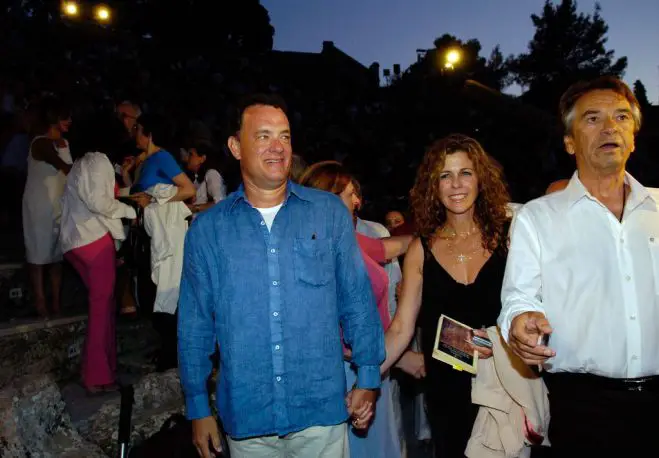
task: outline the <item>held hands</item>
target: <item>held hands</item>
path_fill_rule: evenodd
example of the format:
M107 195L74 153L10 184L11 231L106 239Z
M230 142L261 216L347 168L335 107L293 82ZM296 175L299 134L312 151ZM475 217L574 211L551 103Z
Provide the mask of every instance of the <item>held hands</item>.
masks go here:
M369 390L354 388L348 394L346 398L346 405L351 418L352 418L352 425L357 429L367 429L369 426L374 414L375 404L377 397L377 390Z
M518 355L527 365L540 365L549 358L555 356L555 351L545 345L541 344L542 337L546 335L550 335L553 331L548 321L542 313L536 312L526 312L517 316L512 320L509 338L509 344L514 353Z
M209 416L200 419L192 420L192 430L193 442L197 450L200 457L205 458L211 458L216 454L220 454L222 450L217 422L213 416ZM212 444L213 453L211 451L210 444Z

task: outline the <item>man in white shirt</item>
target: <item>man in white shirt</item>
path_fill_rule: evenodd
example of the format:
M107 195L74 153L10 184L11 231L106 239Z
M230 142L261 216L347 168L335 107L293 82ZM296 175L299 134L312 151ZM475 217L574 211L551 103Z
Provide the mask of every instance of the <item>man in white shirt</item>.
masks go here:
M574 85L562 96L560 107L565 130L564 142L567 151L576 157L577 169L566 188L532 201L518 211L512 228L511 243L502 290L501 330L513 350L528 364L541 367L550 393L551 420L549 438L558 456L596 456L613 451L615 456L640 456L635 453L659 446L659 437L654 430L657 420L642 420L641 410L655 413L659 407L659 251L659 195L643 186L625 171L625 165L635 147L634 140L641 123L639 104L630 89L619 79L604 77L593 81Z

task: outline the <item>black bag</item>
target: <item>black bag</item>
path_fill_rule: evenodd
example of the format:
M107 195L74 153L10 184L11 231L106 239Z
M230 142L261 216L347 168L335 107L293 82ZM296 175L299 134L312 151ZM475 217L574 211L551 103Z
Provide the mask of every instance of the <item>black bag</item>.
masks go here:
M130 450L129 458L198 458L199 456L195 447L192 441L192 426L190 421L180 414L175 414L168 418L158 432L135 447Z

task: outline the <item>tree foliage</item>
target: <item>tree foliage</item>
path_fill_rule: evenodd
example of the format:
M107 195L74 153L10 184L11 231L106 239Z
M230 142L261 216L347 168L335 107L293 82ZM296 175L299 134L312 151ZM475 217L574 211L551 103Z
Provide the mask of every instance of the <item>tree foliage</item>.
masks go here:
M650 102L648 98L646 89L644 85L639 79L634 82L633 89L634 93L641 107L644 108L649 106Z
M405 76L408 80L433 79L444 76L452 78L473 79L494 89L499 90L506 86L509 80L509 74L507 61L503 56L498 45L493 49L488 60L480 55L482 47L478 39L471 39L464 42L453 35L445 34L434 40L434 48L424 51L417 62L408 69ZM460 51L462 57L453 69L447 70L444 66L447 53L454 48Z
M614 51L606 49L608 26L601 16L601 7L597 3L592 14L578 13L576 0L563 0L557 4L546 0L541 15L532 14L531 18L536 30L533 38L529 44L528 52L520 55L509 63L515 81L527 90L525 96L527 100L543 108L554 108L561 93L571 84L579 80L592 78L603 75L622 76L627 66L627 57L614 58Z

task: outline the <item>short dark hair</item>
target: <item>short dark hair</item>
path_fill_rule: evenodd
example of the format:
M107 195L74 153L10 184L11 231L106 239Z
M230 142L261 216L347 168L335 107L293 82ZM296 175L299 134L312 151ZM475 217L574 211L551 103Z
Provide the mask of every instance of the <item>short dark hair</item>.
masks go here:
M197 143L192 145L189 149L194 148L198 157L206 156L206 159L200 168L198 172L200 176L204 176L208 170L214 169L221 174L224 168L222 162L221 157L219 152L215 150L212 146L206 143Z
M633 118L635 122L635 131L639 130L641 126L642 117L639 103L631 89L620 79L612 76L603 76L592 80L584 81L580 81L572 85L565 91L560 100L559 107L561 119L566 133L570 133L574 119L574 108L579 99L588 93L597 90L611 90L627 99L631 106Z
M171 145L172 139L172 127L163 116L153 113L145 113L147 114L142 114L137 118L136 125L141 126L143 130L143 134L147 136L151 135L153 143L166 149Z
M46 95L37 102L36 107L36 117L35 121L36 125L35 133L43 133L48 130L49 127L56 124L61 121L70 118L72 111L70 105L58 97L51 95Z
M244 97L238 102L233 121L233 126L231 126L231 135L233 135L240 131L242 124L245 111L252 106L260 105L269 106L280 109L287 115L287 107L285 101L280 95L272 93L257 93L255 94L251 94Z

